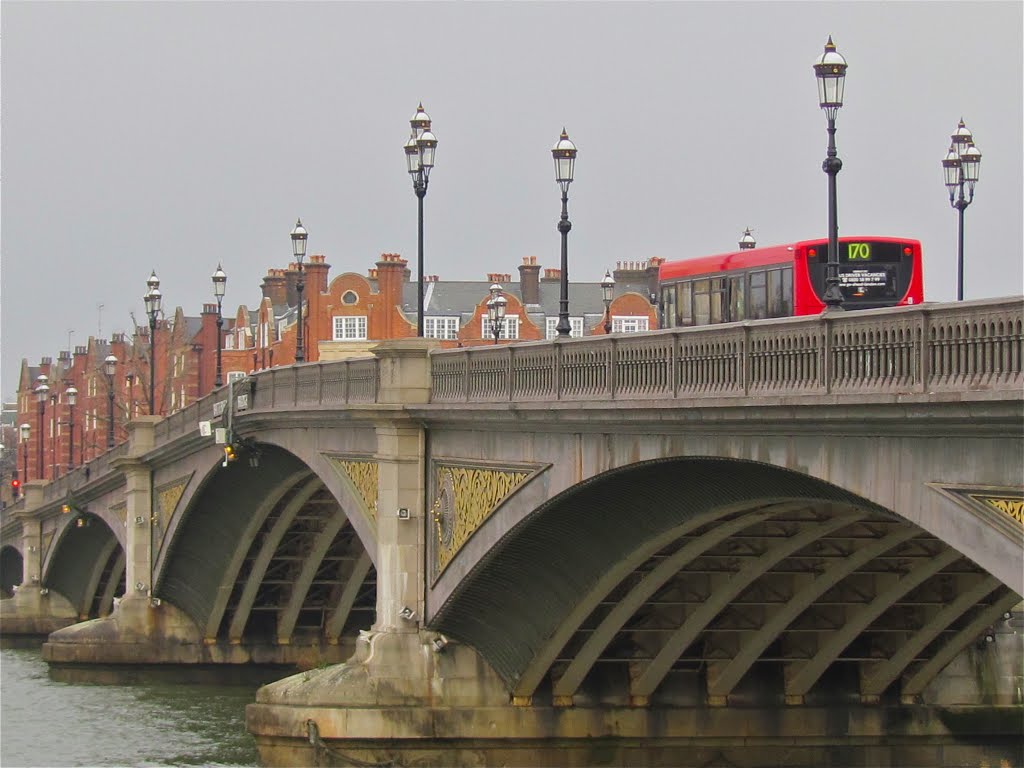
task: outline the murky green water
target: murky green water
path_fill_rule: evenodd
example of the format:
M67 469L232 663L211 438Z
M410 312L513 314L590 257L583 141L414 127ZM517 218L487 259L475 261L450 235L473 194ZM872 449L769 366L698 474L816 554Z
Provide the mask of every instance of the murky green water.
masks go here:
M0 649L0 764L5 768L20 766L258 766L256 746L244 726L244 708L255 699L256 684L232 685L185 682L134 675L131 682L98 683L61 681L68 676L52 673L37 649ZM117 676L107 675L106 680L118 680Z

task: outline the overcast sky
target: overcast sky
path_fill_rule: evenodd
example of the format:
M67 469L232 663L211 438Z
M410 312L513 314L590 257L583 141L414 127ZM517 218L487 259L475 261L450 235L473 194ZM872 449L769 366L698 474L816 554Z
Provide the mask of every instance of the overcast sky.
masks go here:
M523 256L536 255L545 267L558 267L560 205L550 151L564 125L580 150L570 198L570 279L597 280L618 261L693 256L732 250L746 226L763 246L827 235L826 134L812 67L830 33L849 64L845 104L838 117L840 234L908 236L924 242L926 299L955 299L957 217L943 186L941 161L962 115L984 156L975 202L966 212L966 299L1022 293L1022 2L915 3L510 3L198 2L2 3L2 302L0 395L12 397L19 365L73 346L131 328L131 315L144 322L142 296L152 268L162 280L165 309L197 316L212 294L210 276L220 261L228 275L226 310L257 303L265 270L290 261L289 233L298 215L309 230L309 252L325 254L335 276L344 271L366 272L383 252L400 252L416 270L416 204L402 154L417 101L431 114L439 144L425 207L425 272L447 279L484 279L488 271L514 273Z

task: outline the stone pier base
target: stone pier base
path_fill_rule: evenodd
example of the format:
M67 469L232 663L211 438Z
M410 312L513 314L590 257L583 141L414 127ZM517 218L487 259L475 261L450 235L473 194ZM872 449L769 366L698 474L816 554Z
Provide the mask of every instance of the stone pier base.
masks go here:
M4 639L25 638L34 638L40 641L53 632L73 624L79 620L78 614L70 603L63 596L35 585L20 585L12 598L0 600L0 634Z
M921 706L735 707L513 706L501 681L470 649L451 644L437 652L429 634L363 633L352 661L337 666L301 673L261 688L256 702L247 708L247 728L255 737L264 766L735 766L739 767L772 766L888 766L906 768L961 765L1021 766L1021 707L936 708Z
M42 656L48 663L63 665L285 665L301 669L339 662L350 656L353 649L352 642L333 645L319 641L302 644L247 643L233 644L224 641L206 642L191 618L166 601L154 606L148 598L130 596L123 599L110 616L83 622L53 632L42 646Z

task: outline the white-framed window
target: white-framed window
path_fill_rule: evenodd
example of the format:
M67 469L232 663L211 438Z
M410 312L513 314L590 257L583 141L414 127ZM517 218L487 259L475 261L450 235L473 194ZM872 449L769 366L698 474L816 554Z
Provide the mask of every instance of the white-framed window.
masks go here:
M231 383L245 378L246 374L244 371L231 371L227 373L227 382Z
M224 349L228 350L232 350L236 348L235 337L233 334L230 334L225 337L225 342Z
M569 317L570 327L570 337L577 338L583 337L584 333L584 318L580 317ZM551 339L557 336L557 329L558 317L547 317L545 322L546 328L546 339Z
M333 340L337 341L348 340L367 340L367 316L335 316L333 319Z
M506 315L502 324L499 339L511 340L515 340L519 338L519 329L520 319L518 315ZM481 338L487 339L493 337L489 318L483 314L481 322Z
M88 396L95 397L97 393L97 383L95 378L90 378L88 384Z
M429 338L453 340L457 339L460 323L460 318L456 316L428 316L424 318L424 337Z
M649 318L646 316L612 316L612 331L615 333L632 333L645 332L649 330Z

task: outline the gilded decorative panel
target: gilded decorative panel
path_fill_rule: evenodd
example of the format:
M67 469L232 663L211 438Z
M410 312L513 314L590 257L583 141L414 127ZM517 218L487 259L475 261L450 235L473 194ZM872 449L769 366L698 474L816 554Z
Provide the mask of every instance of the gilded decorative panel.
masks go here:
M433 569L435 578L440 575L469 538L499 506L537 471L532 468L498 468L482 466L452 465L436 464L434 478L435 497L431 507L431 524L433 531Z
M155 489L154 498L153 523L153 533L154 541L163 542L165 533L171 523L171 519L176 511L189 481L193 476L193 472L159 486Z
M372 520L376 521L379 489L379 466L377 461L371 459L334 457L328 456L328 459L350 485L356 494L363 502L366 515Z
M1002 496L992 496L972 495L975 499L1001 512L1019 524L1024 525L1024 498L1018 498Z
M1016 486L950 485L934 483L928 483L930 487L987 522L992 527L1015 541L1019 541L1024 523L1024 487Z

